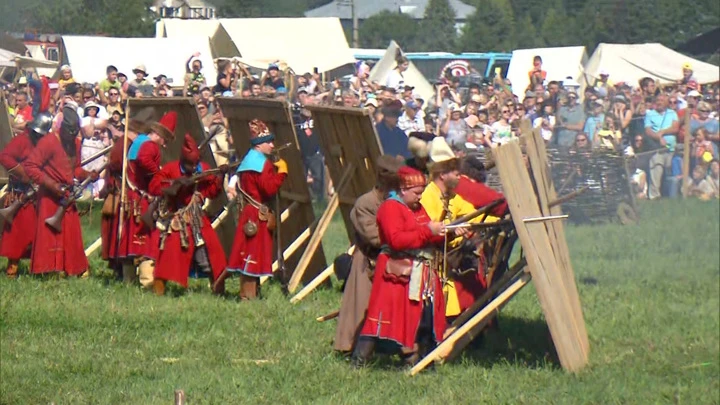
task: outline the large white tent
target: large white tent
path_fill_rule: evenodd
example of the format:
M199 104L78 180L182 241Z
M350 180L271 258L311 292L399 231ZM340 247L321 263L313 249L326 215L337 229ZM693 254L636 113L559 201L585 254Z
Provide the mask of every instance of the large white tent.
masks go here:
M211 81L216 77L216 70L213 64L212 54L208 37L146 38L119 38L76 36L63 36L61 45L60 58L63 64L69 64L77 81L93 83L98 82L105 77L105 70L108 65L113 65L132 79L132 69L141 64L145 65L150 78L164 73L172 82L172 86L182 86L186 72L186 62L194 52L201 52L199 59L203 62L203 74Z
M720 77L720 67L699 61L670 49L658 43L635 44L631 45L623 44L612 44L600 43L585 66L585 74L589 80L597 78L602 70L610 74L610 80L614 82L626 82L636 85L641 78L648 77L664 82L674 82L682 78L682 66L686 63L690 63L694 71L694 75L701 84L706 83L717 82Z
M194 19L190 20L180 19L162 19L156 22L156 38L172 38L205 37L210 38L210 42L213 58L230 58L240 56L240 52L219 20L202 20Z
M396 64L395 58L400 45L392 40L384 55L373 67L368 78L372 81L376 81L382 85L384 85L390 72L395 68ZM405 84L415 87L414 92L420 94L427 103L434 95L434 90L432 86L411 61L408 68L403 74Z
M581 46L565 47L522 49L513 51L511 61L508 69L507 78L511 80L513 91L521 100L524 98L525 91L530 83L529 72L533 67L533 60L534 56L541 56L543 63L543 68L547 73L546 82L555 80L562 81L569 77L581 84L581 92L586 84L582 73L583 67L588 59L585 47Z
M319 72L326 72L344 65L354 63L355 59L349 47L342 27L338 18L239 18L237 19L221 19L220 22L232 39L239 51L243 60L254 61L266 64L277 61L285 62L298 74L310 72L317 68Z

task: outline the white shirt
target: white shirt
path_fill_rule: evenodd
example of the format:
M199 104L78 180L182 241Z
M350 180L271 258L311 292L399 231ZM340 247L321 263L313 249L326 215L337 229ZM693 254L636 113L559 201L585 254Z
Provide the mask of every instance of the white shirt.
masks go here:
M389 88L395 88L396 92L400 93L404 90L405 84L404 78L401 72L396 69L392 69L388 76L386 80L385 86Z

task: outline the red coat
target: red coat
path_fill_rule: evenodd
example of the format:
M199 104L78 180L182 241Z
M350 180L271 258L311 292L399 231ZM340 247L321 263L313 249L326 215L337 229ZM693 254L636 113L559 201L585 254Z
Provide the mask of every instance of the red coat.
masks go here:
M366 319L359 335L374 337L391 341L411 349L415 342L422 315L423 303L409 299L410 283L388 274L386 268L389 257L386 253L381 253L378 257ZM381 242L393 252L405 252L412 250L425 248L432 244L444 242L443 236L433 236L427 225L430 219L422 206L414 211L401 202L390 198L379 207L377 218ZM445 303L441 282L436 272L425 266L421 287L433 290L433 327L435 342L442 340L446 325L445 312Z
M505 198L502 194L482 183L474 181L466 176L462 175L454 191L465 200L472 204L477 209L487 205L499 199ZM507 202L502 202L492 210L489 212L494 216L501 218L504 216L508 209Z
M48 184L73 185L73 176L81 180L85 178L88 173L80 167L80 153L78 149L74 158L69 157L56 134L50 133L42 138L23 165L28 176L40 187L38 196L36 233L32 251L30 270L33 274L64 271L69 275L79 275L88 269L88 262L84 252L80 219L74 203L69 206L62 220L62 231L58 233L45 224L45 220L54 215L59 205L59 199L46 189Z
M123 151L124 141L122 137L115 141L109 155L108 164L106 168L105 189L111 192L117 190L117 198L120 198L119 190L121 189L121 185L123 158ZM119 204L118 208L113 216L101 216L102 259L106 260L110 260L118 258L118 246L117 239L119 219ZM128 140L128 149L131 145L133 141ZM128 227L127 222L123 227ZM126 252L123 256L127 256Z
M154 278L173 281L186 287L195 249L191 226L187 224L187 231L189 246L182 249L180 233L174 231L166 235L164 249L160 250L155 266ZM213 280L217 278L227 265L223 248L216 233L207 217L203 215L201 233L204 242L213 274ZM165 165L159 173L154 176L150 184L150 193L157 196L162 195L162 190L171 184L170 180L184 176L181 171L179 162L175 161ZM202 194L203 198L213 199L223 190L221 177L214 175L210 175L197 184L197 191ZM196 187L186 187L180 189L176 197L169 201L169 211L174 212L190 203ZM211 169L206 163L201 163L202 171Z
M155 143L149 140L142 143L135 158L128 156L128 165L126 197L127 206L125 211L122 234L114 258L125 258L144 257L155 260L159 252L159 235L157 230L148 230L141 221L136 221L133 207L137 206L141 215L146 212L150 203L148 192L150 182L155 174L160 171L161 154L159 146ZM119 147L121 153L122 147Z
M19 209L11 224L4 224L0 238L0 256L6 257L11 260L16 260L30 257L31 247L34 235L33 231L28 233L28 229L36 229L36 217L35 204L29 202ZM34 147L28 135L20 134L13 138L0 153L0 164L8 171L25 161ZM30 190L30 185L19 181L11 177L9 187L9 193L14 199L21 198L23 194Z
M228 265L228 270L232 272L239 272L243 274L256 277L272 275L273 242L271 233L267 228L267 222L259 221L259 209L247 203L242 210L239 219ZM258 202L265 205L269 205L273 197L279 190L286 175L277 172L273 164L266 157L260 171L256 171L257 167L253 165L253 169L245 170L240 165L239 182L241 188ZM248 221L254 221L258 226L258 232L252 237L245 236L243 228ZM248 159L247 155L243 163Z

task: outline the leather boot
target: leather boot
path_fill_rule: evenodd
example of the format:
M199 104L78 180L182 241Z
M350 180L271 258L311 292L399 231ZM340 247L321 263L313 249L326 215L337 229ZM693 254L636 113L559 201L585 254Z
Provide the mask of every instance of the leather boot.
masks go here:
M132 284L136 281L137 275L136 268L133 262L123 262L122 267L123 281L127 284Z
M11 279L15 279L17 278L18 270L18 261L16 260L8 260L8 264L7 266L6 273L7 277Z
M241 275L240 280L240 288L239 295L242 300L252 300L257 298L258 278L244 275Z
M150 260L146 260L141 262L138 268L139 277L139 281L142 286L146 288L152 288L153 284L154 276L154 269L155 265L154 261Z
M165 280L155 279L152 284L154 293L159 296L163 296L165 293Z
M351 359L351 363L354 368L359 368L366 367L371 358L374 351L375 345L375 340L371 338L362 338L361 336L358 340L352 355Z

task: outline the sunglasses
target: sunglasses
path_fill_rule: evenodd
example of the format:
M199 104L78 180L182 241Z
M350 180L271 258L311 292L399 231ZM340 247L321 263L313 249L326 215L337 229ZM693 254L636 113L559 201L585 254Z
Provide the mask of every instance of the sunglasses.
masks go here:
M711 111L709 110L701 109L697 111L700 111L698 112L704 113L708 113Z
M115 92L111 92L110 91L109 96L116 96L120 94L116 92Z

